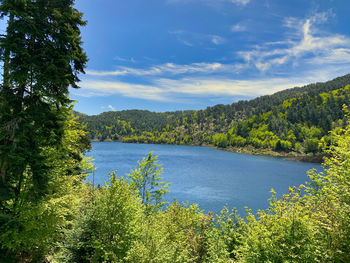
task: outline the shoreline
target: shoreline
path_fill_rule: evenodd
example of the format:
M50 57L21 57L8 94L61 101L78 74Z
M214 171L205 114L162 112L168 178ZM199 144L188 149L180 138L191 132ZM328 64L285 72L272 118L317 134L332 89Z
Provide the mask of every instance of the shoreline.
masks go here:
M295 152L279 152L273 151L270 149L258 149L250 146L244 147L229 147L225 148L209 145L205 145L205 146L217 149L236 153L254 155L264 156L275 157L280 157L287 161L300 162L313 163L317 163L321 164L325 155L320 154L316 155L305 155Z
M163 145L172 145L194 146L209 147L215 149L236 153L243 154L263 156L276 157L280 157L287 161L300 162L313 163L317 163L321 164L325 156L321 154L315 155L305 155L295 152L277 152L270 149L258 149L251 146L241 147L234 147L230 146L226 148L218 147L213 145L203 144L168 144L164 143ZM91 142L119 142L128 144L130 142L124 142L121 140L114 141L109 139L103 141L94 139L90 139ZM153 144L162 145L158 143L131 142L137 144Z

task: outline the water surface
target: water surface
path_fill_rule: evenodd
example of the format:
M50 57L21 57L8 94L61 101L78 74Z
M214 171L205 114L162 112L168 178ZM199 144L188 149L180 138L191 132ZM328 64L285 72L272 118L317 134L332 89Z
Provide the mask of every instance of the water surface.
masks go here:
M273 188L280 195L288 192L288 187L303 184L308 180L306 173L309 169L315 168L321 171L321 166L317 164L286 161L280 158L274 157L256 156L227 152L207 147L168 145L140 144L127 144L116 142L92 142L93 150L86 155L93 157L96 168L95 177L95 184L103 184L108 178L108 173L118 169L118 176L123 176L136 167L138 161L147 155L150 151L159 156L158 160L163 166L163 181L172 183L169 188L170 192L165 198L171 202L174 198L181 202L198 203L201 209L218 213L225 205L231 208L236 207L241 214L244 210L244 205L255 211L269 207L267 199L271 197L270 190Z

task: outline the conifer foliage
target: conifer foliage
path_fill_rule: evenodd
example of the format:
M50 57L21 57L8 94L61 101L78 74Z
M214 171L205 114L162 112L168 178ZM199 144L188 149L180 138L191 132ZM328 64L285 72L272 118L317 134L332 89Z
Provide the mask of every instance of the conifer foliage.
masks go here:
M46 228L37 224L46 216L52 219L53 211L45 211L52 197L59 194L61 189L56 189L53 184L58 182L60 176L71 176L79 174L78 163L82 158L81 154L89 145L84 132L80 133L78 127L71 118L71 102L68 96L69 85L77 89L78 74L83 72L87 58L81 47L80 29L85 23L82 19L82 14L73 8L73 0L1 0L0 5L0 16L8 20L7 33L0 38L0 52L3 63L3 82L0 88L0 221L1 254L10 254L20 258L30 258L34 260L34 254L43 254L33 250L41 250L45 253L45 243L52 232L46 231L37 236L37 228ZM39 219L36 225L30 225L33 218ZM50 227L56 225L52 221ZM75 138L69 138L73 133Z

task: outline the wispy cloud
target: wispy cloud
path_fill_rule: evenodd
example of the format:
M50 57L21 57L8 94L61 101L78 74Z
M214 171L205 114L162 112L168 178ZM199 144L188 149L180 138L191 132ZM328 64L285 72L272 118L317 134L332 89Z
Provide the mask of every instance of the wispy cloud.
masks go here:
M345 64L350 64L350 49L348 48L338 48L334 50L333 50L321 57L316 57L306 60L310 64L314 64L319 65L323 63L324 64L334 64L338 65Z
M273 42L266 42L247 50L241 51L236 54L245 62L235 62L228 64L213 62L208 62L185 64L165 63L144 68L128 67L119 67L113 71L87 71L87 78L82 83L83 90L72 91L77 95L89 97L96 96L109 96L117 94L126 97L155 101L167 101L182 100L188 97L209 97L219 96L223 97L246 96L255 97L261 95L270 94L284 89L318 81L325 81L337 76L349 73L350 63L350 37L334 33L328 33L320 30L319 25L326 22L333 16L331 11L314 15L305 19L287 18L282 21L286 32L283 38ZM206 38L216 44L225 40L215 35ZM287 65L289 69L278 76L277 70L283 65ZM122 76L131 76L135 83L120 81ZM248 80L239 77L241 72L246 73L250 76ZM173 34L182 35L184 31L174 31ZM238 23L236 30L243 30ZM290 72L297 68L294 73ZM108 77L108 82L104 79Z
M84 91L77 90L71 91L76 95L84 97L109 96L116 95L120 95L131 98L141 98L145 100L158 101L174 101L178 98L189 95L196 96L210 97L211 96L222 96L231 97L240 95L243 96L255 96L268 94L291 87L301 84L283 79L256 80L250 81L245 80L217 79L185 78L177 80L165 78L155 80L151 85L144 85L127 83L115 81L100 81L96 80L92 81L83 81L81 85ZM110 106L109 104L108 108L113 110Z
M278 91L318 81L324 81L329 79L333 73L335 76L345 69L339 66L336 70L333 66L332 70L326 69L316 69L305 73L296 77L281 77L253 79L249 80L212 77L186 77L178 79L162 78L155 78L148 84L136 84L117 81L91 80L84 80L81 84L83 89L71 91L76 95L85 97L104 96L121 95L127 97L155 101L169 102L179 100L187 96L202 97L220 96L223 97L246 96L254 97L262 95L271 94Z
M90 76L96 76L100 77L109 76L122 76L126 75L141 76L151 76L168 74L173 75L189 74L198 73L203 73L208 74L216 72L235 72L241 69L239 65L227 65L216 62L212 63L194 63L187 65L182 65L171 63L167 63L150 67L145 69L141 68L124 67L120 67L114 71L101 71L87 70L86 74Z
M90 80L86 80L81 83L82 90L73 90L72 93L79 96L84 97L95 97L100 96L104 97L118 94L126 97L133 98L141 98L145 100L160 101L170 101L170 98L163 95L164 91L161 87L157 87L152 85L144 85L128 83L116 81Z
M250 1L251 0L231 0L231 2L237 5L242 5L243 6L247 5Z
M331 12L323 12L306 19L286 18L284 21L284 26L294 31L286 35L286 39L275 43L271 42L262 44L251 50L238 52L238 55L244 59L249 64L253 65L261 71L266 71L274 67L290 63L294 65L309 61L317 61L320 63L326 63L332 61L332 63L341 63L345 61L349 51L346 47L350 46L350 38L343 35L320 32L317 27L317 24L325 23L332 14ZM347 55L344 57L340 56L340 54ZM331 56L335 54L339 54L336 56ZM271 47L275 45L275 49ZM314 58L310 60L310 56Z
M116 110L112 105L108 105L108 109L113 110L111 111L116 111Z
M130 62L134 63L136 62L134 58L124 58L119 56L115 56L117 57L114 57L114 60L122 62Z
M169 34L176 36L176 39L180 42L186 46L191 47L195 46L194 45L192 42L193 38L193 34L191 35L182 30L175 30L173 31L169 31Z
M191 32L183 30L172 30L174 31L169 31L169 34L174 35L178 41L187 46L192 47L198 45L210 44L219 45L223 44L227 41L224 37L218 35L212 34L204 34L195 32Z
M238 23L232 26L231 27L231 31L234 32L242 32L247 31L247 27L244 25L240 23Z
M219 45L224 43L225 41L226 40L222 37L216 35L212 35L211 38L212 43L216 44L214 45Z
M251 0L167 0L167 3L171 4L184 3L194 2L203 3L210 5L215 5L225 3L234 4L239 6L243 6L247 5L250 1Z
M350 54L349 50L350 42L350 38L344 35L322 31L319 29L319 25L325 23L335 15L330 11L318 13L306 18L300 18L288 17L283 20L283 25L286 30L283 38L273 42L265 42L250 49L239 51L235 53L244 61L244 66L237 62L229 65L217 63L215 64L202 63L196 65L182 66L169 64L173 66L173 69L164 65L155 66L145 71L134 72L126 67L115 72L116 75L136 74L143 75L161 75L161 73L174 74L186 74L200 72L204 73L229 71L236 72L243 69L250 69L254 68L263 73L272 72L282 66L287 66L294 68L310 67L311 62L325 65L330 64L350 64L349 58ZM182 42L192 46L196 44L194 40L200 36L181 30L176 30L169 33L177 35ZM224 43L225 39L216 35L202 35L201 38L205 38L216 45ZM231 30L236 32L243 31L247 29L242 22L232 26Z
M160 79L156 80L156 85L160 87L168 93L176 94L181 94L203 96L256 96L269 94L288 88L303 84L304 82L297 81L289 79L278 78L257 80L238 80L223 78L224 79L210 78L184 78L179 80L165 79Z

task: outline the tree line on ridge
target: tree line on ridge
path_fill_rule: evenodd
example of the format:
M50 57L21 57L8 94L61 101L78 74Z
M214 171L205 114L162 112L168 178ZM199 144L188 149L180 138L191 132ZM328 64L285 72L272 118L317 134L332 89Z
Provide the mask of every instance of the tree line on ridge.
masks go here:
M139 110L111 111L91 116L81 114L76 112L82 122L86 123L90 139L100 141L116 141L142 143L213 145L223 148L232 147L236 148L245 147L252 147L258 149L270 149L276 152L295 152L300 154L315 153L322 151L318 145L321 139L327 140L328 132L338 127L345 127L346 119L343 110L343 105L349 105L349 89L350 75L346 75L327 82L311 84L304 87L285 90L268 96L264 96L248 101L240 101L231 105L217 105L204 110L192 111L182 111L158 113Z

